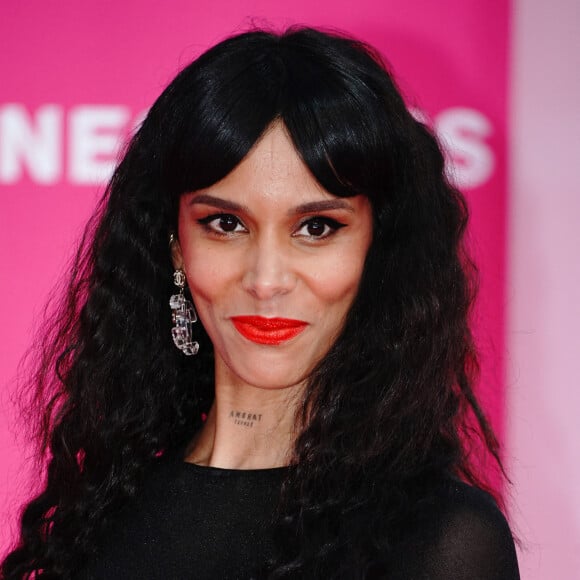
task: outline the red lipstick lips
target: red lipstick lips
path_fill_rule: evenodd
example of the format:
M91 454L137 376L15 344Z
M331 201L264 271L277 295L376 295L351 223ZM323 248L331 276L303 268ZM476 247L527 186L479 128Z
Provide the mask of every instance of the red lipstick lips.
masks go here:
M257 316L236 316L231 318L235 327L242 336L255 343L269 345L278 345L295 337L306 328L307 323L302 321L282 318L268 318Z

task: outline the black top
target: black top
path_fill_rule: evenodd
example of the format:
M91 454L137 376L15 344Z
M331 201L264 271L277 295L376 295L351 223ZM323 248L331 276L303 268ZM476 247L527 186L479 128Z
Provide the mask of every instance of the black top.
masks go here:
M121 515L96 556L79 578L86 580L147 579L250 580L253 570L274 553L271 532L281 484L287 469L237 470L203 467L183 462L167 463L156 471L136 500ZM392 580L517 580L519 576L513 540L506 521L493 500L487 493L454 480L447 480L435 490L436 507L412 533L401 549L394 551Z

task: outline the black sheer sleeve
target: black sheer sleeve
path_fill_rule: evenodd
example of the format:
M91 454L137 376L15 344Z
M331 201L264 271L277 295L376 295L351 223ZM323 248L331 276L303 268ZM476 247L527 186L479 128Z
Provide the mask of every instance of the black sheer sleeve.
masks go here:
M392 579L398 580L520 580L514 543L510 529L505 518L490 495L480 490L454 481L445 488L421 517L422 525L406 540L396 556Z

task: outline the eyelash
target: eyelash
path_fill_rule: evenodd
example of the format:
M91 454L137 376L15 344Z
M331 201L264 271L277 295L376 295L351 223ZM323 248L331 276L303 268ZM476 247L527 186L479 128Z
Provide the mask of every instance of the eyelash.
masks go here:
M198 221L208 232L222 236L227 236L239 232L231 231L227 231L219 230L216 226L212 226L211 223L217 220L221 221L227 218L231 218L237 222L236 229L238 225L243 225L242 223L235 215L222 213L224 214L215 214L199 219Z
M331 236L347 225L328 217L320 216L313 216L302 221L293 235L293 237L303 237L315 240L322 240ZM223 214L212 214L197 221L209 232L216 235L226 237L243 232L237 231L238 226L242 226L246 232L245 227L239 218L232 214L221 213ZM303 236L297 233L305 227L314 223L324 225L323 235L318 236L308 234ZM218 229L218 225L212 226L212 222L225 220L223 219L230 219L236 223L234 231L225 231Z
M304 236L318 240L325 239L333 235L340 229L347 225L331 218L320 216L313 216L301 222L297 231L299 231L303 228L314 223L320 224L324 226L324 231L327 232L319 236L314 236L310 235ZM292 234L297 238L297 234Z

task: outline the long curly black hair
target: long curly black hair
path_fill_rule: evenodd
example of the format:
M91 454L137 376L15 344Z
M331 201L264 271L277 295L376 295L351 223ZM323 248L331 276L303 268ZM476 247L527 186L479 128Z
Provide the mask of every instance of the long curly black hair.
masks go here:
M283 121L301 158L321 185L335 196L367 195L374 211L373 237L357 295L338 339L311 374L297 418L300 429L285 487L277 534L280 550L276 560L268 563L263 575L270 578L359 577L391 546L419 496L424 482L444 473L484 486L470 455L470 434L477 431L485 449L499 462L497 443L472 391L478 363L468 318L474 297L474 270L462 247L468 212L462 195L445 180L443 155L431 131L411 115L379 55L364 43L333 33L295 27L281 34L252 30L219 43L184 69L158 98L128 146L77 254L66 296L47 324L26 399L46 468L46 485L24 509L19 543L2 563L3 578L73 578L119 509L138 490L154 465L192 440L213 400L213 348L203 329L199 330L200 356L184 357L172 344L168 298L173 292L168 233L176 230L179 195L214 184L233 170L274 120Z

